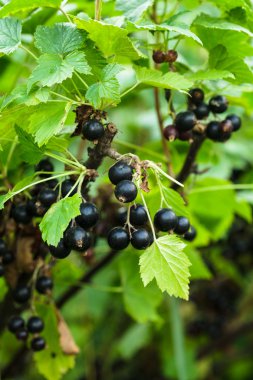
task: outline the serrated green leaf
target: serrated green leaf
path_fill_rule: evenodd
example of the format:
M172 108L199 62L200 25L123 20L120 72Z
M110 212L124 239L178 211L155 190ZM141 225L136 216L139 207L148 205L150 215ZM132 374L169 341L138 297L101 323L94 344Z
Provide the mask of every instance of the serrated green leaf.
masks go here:
M210 80L214 80L230 78L234 79L234 75L230 72L225 70L209 69L210 70L200 71L199 71L195 73L187 73L186 76L189 79L195 81Z
M185 245L176 235L166 235L156 240L140 257L140 271L142 280L145 286L154 279L156 280L157 284L162 291L167 291L169 295L182 298L188 300L189 294L189 280L190 274L189 270L190 262L183 251Z
M22 29L20 21L14 18L8 17L9 18L0 19L0 52L4 53L5 54L9 54L16 50L19 46L21 42L21 29Z
M35 35L35 44L38 49L43 53L54 54L66 54L84 47L85 37L83 33L75 28L73 25L65 23L60 23L49 27L40 25L36 30Z
M61 4L62 0L25 0L27 1L21 0L11 0L11 1L3 6L0 10L0 17L4 17L5 16L19 13L27 10L34 9L39 8L37 7L42 7L59 8Z
M16 133L17 133L20 145L21 155L23 160L31 164L34 164L40 161L44 153L44 149L43 148L39 148L37 144L35 142L32 136L25 131L21 128L17 126L15 126Z
M74 196L61 199L61 200L51 206L50 208L44 216L39 226L42 233L42 239L50 245L56 246L59 242L62 237L64 232L68 226L71 220L80 214L80 205L82 200L80 194L75 194Z
M124 16L128 19L132 21L136 21L140 19L147 10L153 5L154 1L155 0L127 0L129 1L121 0L116 0L116 9L117 9L124 12Z
M185 204L185 202L180 194L176 191L168 187L162 186L163 194L166 202L166 206L169 207L171 207L176 214L184 216L189 217L189 211Z

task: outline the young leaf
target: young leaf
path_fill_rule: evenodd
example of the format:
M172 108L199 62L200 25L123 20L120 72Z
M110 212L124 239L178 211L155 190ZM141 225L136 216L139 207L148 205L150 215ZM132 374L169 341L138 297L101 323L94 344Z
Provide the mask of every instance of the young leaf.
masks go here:
M157 284L162 291L167 291L169 295L182 298L188 300L189 294L189 280L190 274L189 270L190 262L183 251L185 245L176 235L166 235L159 238L141 255L139 263L140 265L141 278L145 286L154 279L156 279Z
M16 50L19 46L21 42L21 29L22 29L20 21L14 18L8 17L9 18L0 19L0 52L4 53L5 54L9 54Z
M75 194L74 196L61 199L61 200L51 206L50 208L44 216L40 224L40 229L42 233L42 239L50 245L56 246L59 242L62 237L64 232L68 226L71 220L80 214L80 210L81 198L79 194Z
M144 13L145 12L153 5L154 1L155 0L127 0L129 1L121 0L116 0L116 9L117 9L124 12L124 16L128 19L134 22L135 21L139 20Z
M27 10L34 9L39 8L37 7L42 7L59 8L61 4L62 0L25 0L27 1L21 0L11 0L11 1L4 5L0 10L0 17L4 17L8 15L16 14Z
M43 148L39 148L37 144L34 141L33 137L21 128L17 126L16 125L15 129L19 139L20 145L21 155L23 160L31 164L34 164L40 161L44 153L44 149Z
M54 54L65 54L84 47L85 37L83 33L70 24L63 23L59 23L49 27L40 25L36 30L35 35L35 44L38 49L43 53Z

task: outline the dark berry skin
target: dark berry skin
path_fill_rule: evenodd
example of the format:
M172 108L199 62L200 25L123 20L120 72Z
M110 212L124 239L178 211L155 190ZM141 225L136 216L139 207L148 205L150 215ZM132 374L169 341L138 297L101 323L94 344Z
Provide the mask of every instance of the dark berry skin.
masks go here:
M233 128L233 130L234 132L240 129L241 127L241 118L234 114L233 114L226 116L226 120L227 120L231 121Z
M32 339L31 344L31 349L35 352L36 352L40 351L44 349L46 345L46 343L44 339L45 338L40 337L36 337Z
M24 328L20 330L15 333L16 338L21 341L26 341L28 337L28 331Z
M131 181L133 177L133 167L123 161L119 161L115 164L109 169L108 176L112 184L116 185L123 180L127 180Z
M80 212L81 214L76 218L76 222L82 227L85 229L91 228L91 227L95 226L99 219L99 213L96 206L92 203L86 202L87 203L82 203L80 207Z
M24 285L19 285L14 289L13 294L13 298L15 302L22 304L26 302L30 299L31 295L31 290L28 286Z
M164 209L160 209L155 215L154 220L154 224L156 228L160 231L161 231L165 232L174 230L178 222L178 219L176 215L172 210L167 208L162 208Z
M183 238L188 241L190 241L190 242L194 240L197 234L197 233L196 229L192 226L190 226L190 229L184 234Z
M23 329L25 325L24 319L22 317L18 316L12 316L8 323L8 329L11 333L15 333L21 329Z
M124 207L120 207L117 211L116 219L117 221L120 225L124 225L126 223L127 219L127 209Z
M129 244L130 240L128 232L124 229L120 227L116 227L111 230L110 231L108 235L108 243L111 248L115 250L121 250L126 248Z
M46 207L48 207L52 205L52 204L56 202L58 194L57 193L55 190L47 188L41 190L38 196L39 201Z
M132 233L131 239L131 243L134 248L140 250L146 249L150 244L150 234L147 230L143 229L138 229Z
M56 258L61 259L65 258L70 254L71 250L70 248L66 247L64 243L64 239L62 238L56 247L54 246L49 246L49 250L53 257L54 256Z
M87 232L81 227L77 226L75 227L71 227L66 230L64 236L64 243L67 247L80 252L86 251L91 245L91 238L88 232Z
M137 195L137 189L136 185L132 182L128 180L123 180L116 185L115 190L114 192L116 197L120 202L127 203L134 201Z
M183 132L193 129L197 121L194 113L190 111L184 111L186 112L181 112L176 115L175 122L175 126L178 131Z
M44 324L41 318L36 316L33 316L29 318L27 322L27 329L29 332L30 333L38 333L44 330Z
M163 130L163 135L166 140L170 141L174 141L178 136L178 132L174 125L170 125L166 126Z
M75 183L75 181L70 180L66 179L68 180L64 180L61 185L61 193L62 197L68 196L67 195L68 193L69 195L69 196L73 196L77 191L77 189L76 188L72 190L72 192L71 190ZM69 194L70 190L71 192L71 193Z
M219 141L219 140L221 136L222 131L221 130L220 123L215 121L210 121L212 122L208 123L206 130L206 136L210 139L214 141Z
M221 131L226 134L228 133L232 133L233 131L233 126L231 121L229 120L224 120L220 123L221 129Z
M169 63L173 63L177 60L178 56L178 55L177 51L170 49L172 50L168 50L165 54L165 61Z
M3 265L7 265L13 262L14 260L14 256L12 252L10 251L8 251L4 253L2 257L2 263Z
M46 213L47 209L44 205L35 198L33 198L28 200L26 206L28 213L32 216L37 217L42 216Z
M42 159L37 165L35 169L40 172L51 172L55 169L54 168L51 162L47 159ZM46 177L50 176L50 174L44 174L42 173L38 175L41 177L47 178Z
M32 217L28 212L26 204L21 204L14 206L14 207L12 211L12 216L14 220L18 223L27 224L31 222Z
M51 278L47 276L41 276L37 278L36 285L36 290L41 294L45 294L53 288L53 283Z
M228 107L228 103L227 99L223 96L219 95L212 97L209 102L209 106L211 111L214 113L222 113L226 111Z
M153 51L153 53L152 57L154 62L158 64L160 64L164 62L165 62L165 53L159 50L155 51Z
M180 235L182 234L186 234L190 227L190 225L189 221L186 217L182 216L179 216L178 218L178 222L176 228L175 226L174 232Z
M0 265L0 276L1 278L4 274L4 267L1 263Z
M7 248L4 240L0 238L0 256L2 256L7 250Z
M199 88L194 88L189 91L190 96L189 97L189 102L197 106L201 104L204 100L204 91Z
M85 138L90 141L98 140L99 139L103 136L105 131L103 126L99 121L95 120L91 120L83 124L82 129L82 133Z
M202 103L196 107L193 111L197 119L200 120L204 119L208 117L210 112L209 106L205 103Z
M193 137L192 131L190 129L189 131L181 132L178 133L178 139L182 141L188 141L192 139Z
M147 212L144 206L140 204L136 204L136 205L131 206L130 211L130 224L134 226L141 226L148 222L148 217Z

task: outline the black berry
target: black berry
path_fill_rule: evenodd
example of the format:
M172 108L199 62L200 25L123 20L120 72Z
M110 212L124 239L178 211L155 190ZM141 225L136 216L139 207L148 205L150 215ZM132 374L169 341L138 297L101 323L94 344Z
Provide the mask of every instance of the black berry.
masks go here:
M233 114L226 116L226 120L230 120L232 124L233 128L233 131L236 131L240 129L241 125L241 118L234 114Z
M51 278L47 276L41 276L37 278L36 285L36 290L41 294L45 294L50 290L53 288L53 283Z
M163 135L166 140L170 141L174 141L178 136L178 131L175 127L174 125L170 125L166 126L163 130Z
M32 339L31 344L31 349L36 352L40 351L44 349L46 345L46 343L44 339L45 338L40 337L36 337Z
M15 205L12 211L12 216L17 223L27 224L31 221L32 217L28 212L26 204L18 204L20 205Z
M131 206L130 211L130 224L136 226L141 226L145 224L148 220L148 217L147 212L144 206L140 204L136 204L136 205Z
M154 220L154 224L156 228L160 231L166 232L169 231L174 230L178 222L178 219L176 215L172 210L167 208L162 208L164 209L160 209L155 215Z
M192 139L193 137L192 131L190 129L189 131L181 132L178 133L178 139L182 141L188 141Z
M36 171L43 172L51 172L55 169L54 168L51 162L47 159L43 159L38 163L36 167ZM41 177L47 177L51 175L49 174L44 174L42 173L38 175Z
M12 252L10 251L8 251L4 253L2 257L2 263L3 265L7 265L13 262L14 260L14 256Z
M8 323L8 329L11 333L15 333L19 330L23 328L24 328L25 324L24 319L22 317L18 316L12 316Z
M190 241L190 242L194 240L197 234L196 229L192 226L190 226L190 229L185 233L183 237L184 237L185 240Z
M99 217L99 213L96 206L92 203L86 202L87 203L82 203L80 207L80 213L81 213L76 219L77 223L82 227L85 229L91 228L91 227L95 226L98 221Z
M33 198L28 200L26 206L27 210L30 215L35 217L38 216L42 216L46 213L47 209L43 204L36 199L38 198Z
M0 256L2 256L7 250L7 248L4 240L0 238Z
M145 249L149 246L151 241L150 238L150 234L147 230L143 229L140 229L133 232L131 238L131 243L133 247L139 250Z
M117 222L121 225L124 225L126 223L127 219L127 209L124 207L120 207L117 211L116 218Z
M30 333L37 333L41 332L44 328L44 324L41 318L37 316L33 316L29 318L27 322L27 328Z
M18 340L22 341L26 341L28 337L28 331L24 328L22 328L22 329L16 332L15 335Z
M64 243L64 239L62 238L56 247L51 245L49 246L49 250L53 257L54 256L56 258L61 259L65 258L70 254L71 250L70 248L66 247L66 245Z
M193 104L198 106L199 105L204 101L204 91L199 88L194 88L189 91L189 102Z
M155 51L153 51L153 53L152 57L154 62L158 64L165 62L165 53L159 50Z
M228 107L228 103L227 99L223 96L219 95L212 97L209 102L209 106L211 111L214 113L222 113L226 111Z
M108 237L108 243L111 248L115 250L120 250L124 249L128 246L129 242L130 241L128 232L124 229L120 227L115 227L109 232Z
M174 230L176 234L184 234L189 230L190 226L189 220L187 218L183 216L179 216L178 218L178 222Z
M196 107L193 111L196 116L197 119L200 120L201 120L208 117L210 112L209 106L206 103L202 103Z
M109 170L108 175L111 182L115 185L116 185L123 180L130 180L131 182L133 175L133 167L123 161L118 161L117 163L112 166Z
M48 207L52 205L52 204L56 202L58 194L56 193L58 192L52 189L46 188L41 190L38 196L39 201L46 207Z
M169 63L173 63L177 60L178 56L178 55L177 51L176 51L172 49L170 50L168 50L165 54L165 61Z
M120 202L127 203L134 201L137 195L137 189L136 185L132 182L128 180L123 180L117 184L115 188L115 192L114 192L116 197Z
M99 121L95 120L91 120L87 122L82 126L82 133L85 138L90 141L92 141L100 139L104 134L104 127Z
M75 227L71 227L67 229L64 235L64 243L67 247L77 251L86 251L91 245L91 238L88 232L87 232L81 227L77 226Z
M29 287L25 285L19 285L14 289L13 294L13 298L15 302L22 304L26 302L30 299L31 295L31 291L30 287Z
M220 140L222 131L221 130L220 123L216 121L210 121L212 122L208 123L206 130L206 136L210 139L214 141L218 141Z
M64 180L61 185L61 193L62 197L69 196L73 196L77 191L77 189L76 188L71 191L72 187L75 185L75 181L67 179L68 180Z
M176 115L175 121L175 125L178 131L182 132L190 130L194 127L197 121L194 113L190 111L184 111L186 112L181 112Z

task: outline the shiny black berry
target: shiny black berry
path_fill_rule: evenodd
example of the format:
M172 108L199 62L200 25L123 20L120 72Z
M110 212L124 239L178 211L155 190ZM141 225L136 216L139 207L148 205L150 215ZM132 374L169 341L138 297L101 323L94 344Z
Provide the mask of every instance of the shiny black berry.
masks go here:
M198 106L199 105L204 102L204 91L199 88L194 88L189 91L189 102L193 104Z
M137 195L137 189L136 185L132 182L128 180L123 180L116 185L115 190L114 192L116 197L120 202L127 203L134 201Z
M15 316L11 317L8 323L8 329L11 333L15 333L21 329L24 328L25 324L24 319L22 317L18 316Z
M166 126L163 130L163 135L166 140L170 141L174 141L178 136L178 131L175 127L174 125L170 125Z
M153 53L152 57L154 62L158 64L160 64L164 62L165 62L165 53L159 50L155 51L153 51Z
M20 205L15 205L12 211L12 216L17 223L27 224L31 222L32 217L28 212L26 204L18 204Z
M53 283L51 278L47 276L41 276L37 278L36 285L36 290L41 294L45 294L53 288Z
M42 204L37 198L33 198L28 200L26 206L28 213L32 216L36 217L43 216L46 212L49 209L43 205Z
M7 250L6 244L4 240L0 238L0 256L2 256Z
M36 337L32 339L31 344L31 349L35 352L36 352L40 351L44 349L46 345L46 343L44 339L45 338L40 337Z
M190 130L194 127L197 121L194 113L190 111L184 111L186 112L181 112L176 115L175 122L175 127L176 127L178 131L182 132Z
M156 228L160 231L166 232L169 231L174 230L178 222L178 219L176 215L172 210L167 208L162 208L164 209L160 209L155 215L154 220L154 224Z
M75 181L67 179L68 180L64 180L61 185L61 193L62 197L68 196L72 196L77 192L77 188L71 190L75 184Z
M13 294L13 298L15 302L22 304L26 302L30 299L31 295L31 288L26 285L19 285L14 289Z
M190 229L184 234L183 238L188 241L190 241L190 242L194 240L197 234L197 233L196 229L192 226L190 226Z
M190 226L189 220L185 217L183 216L179 216L178 218L178 222L174 230L175 233L180 234L178 235L184 234L189 230Z
M99 213L96 206L92 203L86 202L87 203L82 203L80 207L80 213L81 213L76 219L77 223L82 227L85 229L91 228L91 227L95 226L98 221L99 217Z
M85 231L82 227L77 226L75 227L71 227L66 230L64 236L64 244L69 248L80 252L85 251L91 246L91 238L89 233Z
M98 140L99 139L103 136L105 131L104 128L104 127L99 121L95 120L90 120L83 124L82 129L82 133L85 138L90 141Z
M222 113L226 111L228 107L228 103L227 99L223 96L219 95L212 97L209 102L209 106L211 111L214 113Z
M16 332L15 335L18 340L22 341L26 341L28 337L29 334L28 333L27 329L23 328L22 329Z
M57 191L54 190L49 188L45 188L41 190L38 196L39 201L41 202L43 206L48 207L52 205L52 204L56 202L58 194Z
M51 245L49 246L49 250L53 257L54 256L56 258L61 259L65 258L70 254L71 250L71 248L68 248L64 243L64 239L62 238L56 247Z
M148 217L146 209L143 205L139 204L137 204L130 207L130 224L134 226L141 226L148 222Z
M208 117L210 112L209 106L205 103L202 103L196 107L193 111L197 119L200 120L204 119Z
M29 318L27 322L27 328L30 334L31 333L37 333L41 332L44 328L44 323L40 317L36 316L33 316Z
M127 219L127 209L124 207L120 207L117 211L116 218L117 222L121 225L124 225L126 223Z
M47 159L43 159L38 163L36 167L36 171L41 172L51 172L55 169L54 168L51 162ZM41 177L47 177L51 175L46 173L44 174L42 173L38 175Z
M2 257L2 263L3 265L7 265L13 262L14 260L14 256L12 252L10 251L8 251L4 253Z
M116 185L123 180L127 180L131 181L133 176L133 167L125 162L123 161L118 161L117 163L112 166L109 170L108 175L111 182L115 185Z
M206 136L210 139L214 141L219 141L221 137L222 132L221 130L220 123L216 121L210 121L212 122L208 123L206 130Z
M116 227L111 230L110 231L108 235L108 243L111 248L115 250L120 250L125 249L128 245L130 241L129 235L127 231L124 229L120 227Z
M226 116L226 120L230 120L232 124L233 128L233 131L236 131L240 129L241 125L241 118L234 114L233 114Z
M133 247L139 250L145 249L149 246L151 241L150 238L150 234L147 230L143 229L138 229L132 233L131 239L131 243Z

